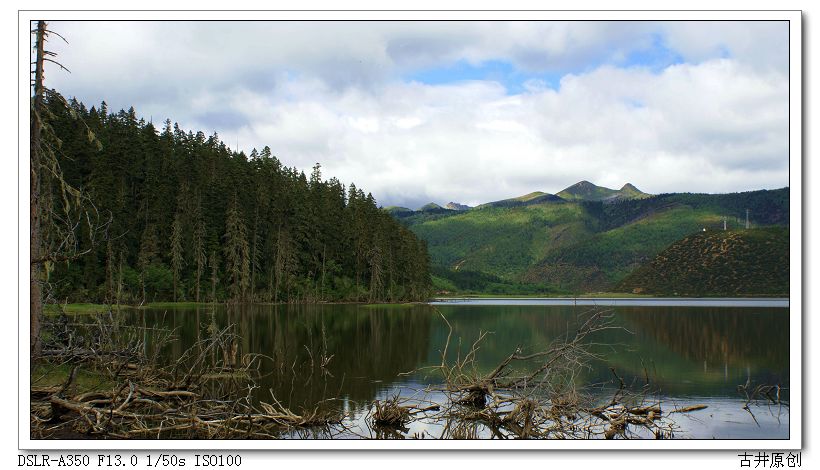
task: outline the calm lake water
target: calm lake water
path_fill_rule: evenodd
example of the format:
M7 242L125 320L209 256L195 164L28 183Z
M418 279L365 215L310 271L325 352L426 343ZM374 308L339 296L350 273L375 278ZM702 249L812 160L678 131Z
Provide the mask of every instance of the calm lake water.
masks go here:
M249 305L230 307L223 305L165 309L143 309L130 312L131 321L150 326L161 325L175 330L176 339L165 353L175 358L208 334L209 328L233 325L241 340L238 354L257 353L265 355L254 399L271 402L271 394L292 410L334 407L350 413L344 429L288 435L283 437L341 437L376 436L363 422L374 399L383 400L398 394L423 404L443 398L424 389L441 381L428 367L439 364L449 330L442 314L454 328L449 351L452 358L467 351L482 332L489 332L477 354L478 371L487 373L519 347L525 353L546 348L554 338L574 332L579 320L592 306L565 302L504 301L451 301L422 305ZM783 386L782 399L788 401L789 373L789 301L777 303L715 302L639 302L621 299L603 308L612 313L616 328L597 333L593 340L600 344L602 358L583 370L577 382L602 396L611 396L615 369L628 385L643 386L649 378L652 395L668 407L704 404L709 408L679 416L680 438L784 439L789 437L789 408L761 402L744 411L745 398L736 389L741 384L770 384ZM403 436L438 437L442 423L421 419L410 424ZM491 437L487 430L476 430L476 437ZM325 368L318 367L322 357L330 358Z

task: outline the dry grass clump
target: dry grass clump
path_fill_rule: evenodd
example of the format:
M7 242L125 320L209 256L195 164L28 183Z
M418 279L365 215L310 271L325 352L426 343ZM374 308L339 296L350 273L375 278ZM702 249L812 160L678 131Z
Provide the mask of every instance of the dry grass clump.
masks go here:
M375 409L370 420L374 426L383 426L402 427L411 420L411 407L399 405L399 397L396 396L382 402L375 399L374 406Z

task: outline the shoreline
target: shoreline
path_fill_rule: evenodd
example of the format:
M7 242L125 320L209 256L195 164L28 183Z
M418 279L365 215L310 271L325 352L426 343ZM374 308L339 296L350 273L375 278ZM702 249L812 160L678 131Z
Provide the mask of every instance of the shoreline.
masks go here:
M576 297L556 296L552 297L518 296L480 296L466 295L433 297L424 302L381 302L377 303L353 302L276 303L266 302L251 302L234 305L358 305L375 308L382 307L386 308L407 307L415 305L432 305L464 304L493 306L508 305L535 306L558 305L615 306L691 306L714 307L732 307L736 306L788 308L790 304L790 297L661 297L639 296L629 297L607 296L580 296ZM48 315L56 315L59 307L70 315L101 313L109 310L130 309L142 310L168 308L172 309L217 306L224 306L228 303L199 302L159 302L140 305L112 305L85 303L53 304L45 306L44 313Z
M760 297L643 297L638 298L618 297L578 297L574 298L560 297L501 297L497 298L481 297L440 297L431 300L430 305L446 305L450 304L496 306L507 305L528 306L573 305L596 306L630 306L683 307L755 307L790 308L790 298Z

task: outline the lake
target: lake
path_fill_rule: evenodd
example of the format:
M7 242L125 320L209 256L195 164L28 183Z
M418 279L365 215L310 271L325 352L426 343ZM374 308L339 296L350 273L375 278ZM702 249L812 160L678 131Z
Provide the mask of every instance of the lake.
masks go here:
M348 413L342 427L289 433L281 437L305 438L408 437L441 437L447 424L423 414L404 428L383 436L366 424L373 401L399 396L422 407L446 399L436 387L442 380L433 367L441 363L443 349L452 328L447 361L462 358L483 332L473 365L477 373L486 374L517 349L524 355L545 349L557 338L571 336L592 308L611 316L611 326L588 337L597 357L584 365L572 380L588 394L607 399L620 381L661 403L666 410L693 405L707 405L706 409L676 415L676 438L718 439L787 439L789 435L789 407L755 400L745 409L746 399L737 386L779 385L782 401L788 403L789 371L789 312L787 300L750 301L746 300L588 299L578 303L571 299L463 299L404 305L226 305L134 310L128 313L130 321L149 326L161 326L175 330L175 340L162 353L175 358L215 329L232 325L239 338L238 355L253 353L264 355L252 399L271 403L271 396L293 411L334 408ZM466 437L493 437L491 430L479 424L467 432Z

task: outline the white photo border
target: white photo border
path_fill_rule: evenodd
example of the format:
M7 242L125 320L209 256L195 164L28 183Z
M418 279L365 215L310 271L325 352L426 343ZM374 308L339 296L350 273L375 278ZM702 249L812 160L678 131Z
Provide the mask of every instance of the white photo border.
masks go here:
M480 11L430 11L430 10L208 11L70 11L18 10L18 449L153 450L728 450L728 449L793 450L803 448L804 422L803 389L803 44L802 15L800 11L755 10L755 11L608 11L480 10ZM29 196L28 159L29 154L30 21L40 19L74 21L299 21L299 20L433 21L433 20L479 20L559 21L787 21L789 23L789 188L790 188L790 307L789 308L790 345L790 432L787 440L727 439L727 440L579 440L579 441L489 440L265 440L265 441L240 441L240 440L33 440L30 435L30 357L28 344L29 303L22 300L29 298L29 283L19 281L28 279L29 219L21 215L28 214Z

